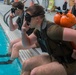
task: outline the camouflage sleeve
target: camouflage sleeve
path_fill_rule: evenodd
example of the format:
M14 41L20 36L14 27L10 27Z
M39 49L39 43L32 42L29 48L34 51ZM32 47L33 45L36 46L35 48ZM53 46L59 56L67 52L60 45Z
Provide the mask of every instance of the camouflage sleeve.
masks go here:
M50 39L57 40L62 40L63 36L63 27L62 27L58 25L53 25L49 27L47 31L47 34Z

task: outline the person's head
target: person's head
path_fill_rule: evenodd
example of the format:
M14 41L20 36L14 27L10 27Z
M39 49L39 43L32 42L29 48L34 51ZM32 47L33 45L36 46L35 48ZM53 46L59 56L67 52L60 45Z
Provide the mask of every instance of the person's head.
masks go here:
M36 28L39 24L40 26L42 22L45 17L45 13L44 9L41 5L35 4L31 6L26 9L25 19L27 23L28 22L29 23L31 28Z
M23 3L19 1L20 2L13 2L11 10L11 12L17 14L15 15L19 15L21 11L22 12L24 9L24 4Z

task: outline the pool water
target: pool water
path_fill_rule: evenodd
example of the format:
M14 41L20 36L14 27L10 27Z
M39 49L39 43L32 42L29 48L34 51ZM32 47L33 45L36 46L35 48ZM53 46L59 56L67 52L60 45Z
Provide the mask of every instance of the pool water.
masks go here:
M1 65L0 63L0 75L20 75L21 67L21 65L18 59L15 59L12 64L8 64L4 65L5 64ZM8 53L9 45L9 41L3 30L1 26L0 27L0 54L2 55ZM6 61L11 57L0 57L0 61Z

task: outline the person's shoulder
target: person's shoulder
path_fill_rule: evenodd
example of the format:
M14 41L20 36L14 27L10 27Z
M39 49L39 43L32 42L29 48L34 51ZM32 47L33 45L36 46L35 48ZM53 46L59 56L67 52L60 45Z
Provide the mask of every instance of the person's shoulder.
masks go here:
M49 31L54 30L54 31L58 29L63 29L63 27L61 27L61 26L56 24L52 22L48 22L47 27L48 25L48 30L51 30Z
M51 21L47 21L47 25L55 25L55 23Z
M56 37L58 38L62 38L60 36L62 35L63 31L63 27L62 27L58 25L54 24L55 25L51 25L47 30L47 35L52 39L56 39Z
M60 26L54 23L55 22L47 21L47 25L48 29L50 29L54 27L60 27Z

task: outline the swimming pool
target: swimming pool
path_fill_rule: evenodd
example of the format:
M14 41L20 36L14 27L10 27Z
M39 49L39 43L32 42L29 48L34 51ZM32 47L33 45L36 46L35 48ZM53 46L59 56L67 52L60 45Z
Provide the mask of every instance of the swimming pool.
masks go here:
M15 59L13 63L12 64L8 64L4 65L5 64L1 65L0 66L0 75L20 75L21 67L21 65L18 59ZM9 46L9 42L8 38L5 33L1 26L0 27L0 54L6 54L8 52ZM8 57L3 57L1 58L0 56L0 61L6 61L10 58Z

